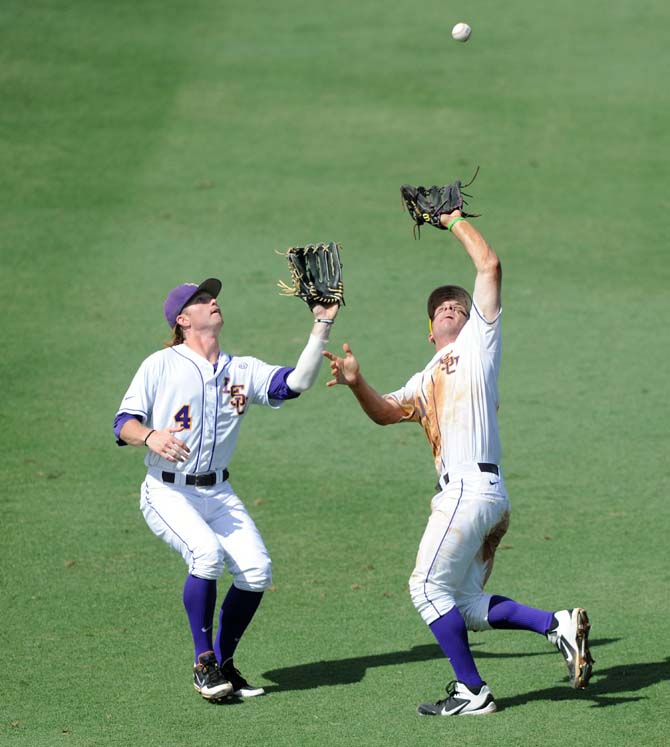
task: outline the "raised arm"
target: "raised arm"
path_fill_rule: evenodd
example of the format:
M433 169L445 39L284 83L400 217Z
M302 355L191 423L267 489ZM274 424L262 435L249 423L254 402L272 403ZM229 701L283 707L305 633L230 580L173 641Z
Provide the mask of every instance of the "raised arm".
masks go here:
M293 392L301 393L311 388L317 378L323 359L322 354L329 338L331 327L339 310L339 304L329 306L315 305L312 310L314 321L310 337L296 364L295 369L286 377L286 384Z
M455 219L460 219L453 223L451 231L462 245L472 260L477 272L475 281L473 298L486 320L493 321L499 313L501 306L501 290L502 272L500 259L475 226L462 217L461 211L457 210L451 213L440 215L440 222L447 228Z
M359 363L353 354L349 345L346 342L343 346L344 357L338 357L326 350L322 354L330 360L333 379L327 382L327 386L331 387L340 384L348 386L369 418L379 425L387 425L399 422L404 417L404 413L400 406L383 397L367 383L360 371Z

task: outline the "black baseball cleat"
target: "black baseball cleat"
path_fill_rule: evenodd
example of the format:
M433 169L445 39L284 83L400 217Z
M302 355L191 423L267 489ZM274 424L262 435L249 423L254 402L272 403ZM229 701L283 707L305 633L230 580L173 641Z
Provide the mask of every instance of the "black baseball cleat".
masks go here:
M208 700L218 700L225 697L230 694L233 688L232 684L222 673L218 666L215 654L212 650L199 655L198 662L194 667L194 687L200 694L204 698Z
M471 688L459 681L452 681L446 687L448 697L433 704L422 704L418 706L417 711L420 715L441 716L474 715L485 715L495 712L497 708L489 687L484 683L477 688Z
M590 625L586 610L581 608L575 608L570 610L562 610L554 613L555 626L547 632L546 637L558 650L564 658L568 669L570 684L574 689L583 689L587 687L592 674L592 667L595 662L590 653L588 641Z
M243 698L249 698L259 696L265 694L265 690L261 687L257 687L250 685L233 663L233 659L229 658L221 666L220 670L224 678L230 682L232 689L232 695Z

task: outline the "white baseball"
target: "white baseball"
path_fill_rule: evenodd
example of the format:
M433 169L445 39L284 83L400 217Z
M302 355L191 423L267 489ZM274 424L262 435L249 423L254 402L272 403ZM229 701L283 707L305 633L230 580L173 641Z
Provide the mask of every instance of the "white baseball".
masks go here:
M462 42L466 42L470 37L472 30L470 26L466 23L460 22L455 25L452 30L452 35L453 39Z

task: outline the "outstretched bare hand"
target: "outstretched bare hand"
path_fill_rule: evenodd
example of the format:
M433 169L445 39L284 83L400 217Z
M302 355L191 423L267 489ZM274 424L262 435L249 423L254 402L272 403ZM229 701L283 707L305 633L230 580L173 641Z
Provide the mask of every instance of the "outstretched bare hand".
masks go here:
M323 355L330 360L331 374L334 378L325 384L330 387L339 384L353 386L358 382L360 367L358 361L354 356L348 343L343 344L344 357L339 357L328 351L324 351Z

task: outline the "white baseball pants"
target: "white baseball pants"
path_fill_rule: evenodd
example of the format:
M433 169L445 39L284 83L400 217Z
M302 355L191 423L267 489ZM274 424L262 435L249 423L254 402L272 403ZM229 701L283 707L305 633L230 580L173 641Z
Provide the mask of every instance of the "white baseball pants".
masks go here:
M409 583L412 601L425 622L429 625L457 606L463 616L468 630L483 630L491 628L486 619L491 595L482 592L491 572L495 551L509 524L510 505L502 476L480 471L475 464L450 471L448 485L432 499L430 517L419 547L416 564Z
M151 469L141 487L140 508L149 527L153 533L181 554L188 566L190 574L205 579L218 579L226 568L232 574L235 587L249 591L262 591L270 587L272 582L271 560L257 527L228 481L209 487L193 487L164 484L160 478L152 475Z

